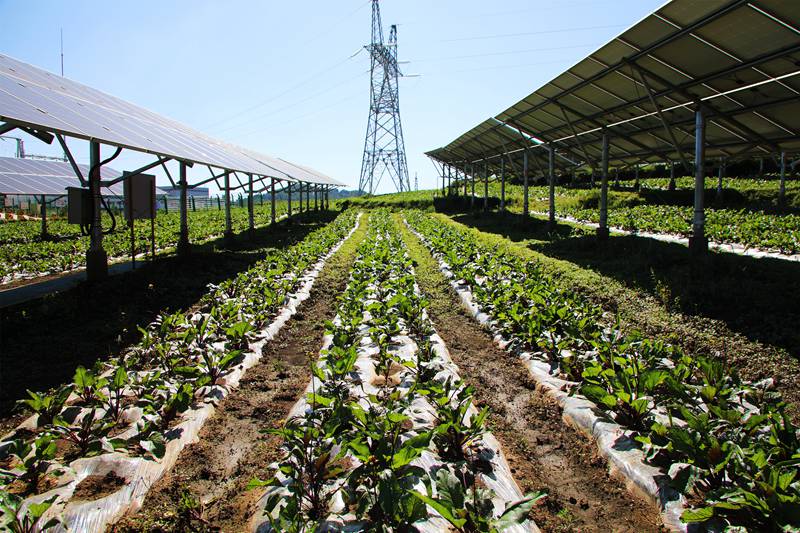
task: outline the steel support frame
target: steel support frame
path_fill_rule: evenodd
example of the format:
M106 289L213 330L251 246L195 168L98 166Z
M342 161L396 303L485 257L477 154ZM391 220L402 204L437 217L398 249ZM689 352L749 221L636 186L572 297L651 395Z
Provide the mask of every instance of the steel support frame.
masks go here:
M86 267L87 279L91 282L105 279L108 275L108 259L107 254L103 247L103 235L101 223L101 170L100 143L90 140L90 170L88 178L92 207L92 221L90 233L90 246L86 253Z
M689 249L693 255L701 255L707 252L708 248L708 243L705 233L704 195L705 185L705 131L706 125L704 111L699 105L695 112L695 185L693 218L692 233L689 239Z
M548 226L551 231L556 227L555 209L555 150L553 146L549 144L548 148L549 160L548 159L549 195Z
M180 224L179 237L177 245L177 252L179 256L186 256L190 253L191 247L188 234L188 194L187 171L187 164L183 161L179 161L180 210Z
M598 239L602 241L608 240L609 236L608 219L608 189L609 159L608 155L609 149L609 138L608 133L604 130L602 135L601 182L600 207L599 218L599 226L596 231Z

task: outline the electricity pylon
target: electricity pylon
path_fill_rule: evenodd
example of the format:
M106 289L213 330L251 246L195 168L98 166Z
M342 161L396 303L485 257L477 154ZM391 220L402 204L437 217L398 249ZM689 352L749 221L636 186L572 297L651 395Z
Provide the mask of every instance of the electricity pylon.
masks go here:
M378 0L372 0L372 35L371 44L365 47L371 56L371 89L370 110L358 190L371 194L377 189L384 175L388 172L398 192L411 191L410 187L399 108L398 78L403 75L399 70L397 60L397 25L391 25L388 43L384 44L381 20Z

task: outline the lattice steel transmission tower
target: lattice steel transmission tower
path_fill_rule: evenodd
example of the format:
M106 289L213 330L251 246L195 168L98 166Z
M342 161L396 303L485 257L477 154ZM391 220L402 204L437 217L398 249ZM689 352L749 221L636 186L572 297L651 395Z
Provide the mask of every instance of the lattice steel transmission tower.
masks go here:
M411 190L409 180L399 108L398 78L402 75L397 64L397 25L391 25L388 43L384 44L382 27L378 0L372 0L372 35L371 44L365 47L371 54L371 93L369 118L365 141L359 185L359 190L373 195L385 173L388 173L399 192Z

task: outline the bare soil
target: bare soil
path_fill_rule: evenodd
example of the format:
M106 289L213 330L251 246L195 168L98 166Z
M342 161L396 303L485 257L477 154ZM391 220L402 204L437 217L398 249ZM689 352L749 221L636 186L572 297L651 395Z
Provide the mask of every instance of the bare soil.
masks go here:
M518 361L494 344L491 336L463 310L456 295L438 269L432 257L413 235L404 228L403 233L412 257L417 263L417 282L430 300L429 313L438 332L447 345L453 359L459 365L462 378L476 388L476 403L491 408L490 427L502 446L513 473L523 492L545 490L549 495L532 510L532 517L542 531L663 531L659 512L655 505L631 494L622 482L609 474L608 465L597 453L595 444L586 436L563 422L561 410L556 402L536 390L526 368Z
M303 393L310 378L310 361L316 359L324 333L324 322L334 317L337 297L345 288L357 244L363 237L365 225L362 220L362 226L327 263L314 285L309 299L304 302L296 315L282 328L277 337L265 345L261 361L247 372L237 389L221 402L213 416L200 431L199 442L186 448L171 471L152 487L140 511L111 527L110 531L130 532L229 531L243 531L255 511L259 492L247 490L247 485L253 478L268 479L273 475L269 465L280 458L280 438L261 431L281 427L290 409Z
M113 493L128 482L126 479L119 476L112 471L104 475L90 475L83 479L77 486L73 495L74 501L93 501Z
M152 262L144 262L137 270L116 275L97 283L83 283L70 290L0 309L0 435L7 433L30 413L21 414L15 401L27 397L26 390L43 391L72 381L76 366L82 365L89 368L96 363L122 353L141 338L137 326L145 327L161 313L190 309L207 293L209 283L218 284L251 267L264 256L265 249L287 247L303 239L306 235L331 221L338 213L325 212L300 215L289 224L285 220L257 230L250 240L240 236L235 243L223 250L219 249L221 240L194 246L192 255L185 259L172 256L163 256Z

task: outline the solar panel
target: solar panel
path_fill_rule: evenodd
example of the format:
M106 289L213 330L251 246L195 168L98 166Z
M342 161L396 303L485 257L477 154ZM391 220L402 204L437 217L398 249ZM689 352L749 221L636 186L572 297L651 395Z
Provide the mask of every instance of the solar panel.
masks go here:
M310 172L302 173L302 178L280 171L262 162L266 156L213 139L182 124L87 86L0 54L0 119L10 123L42 129L80 138L182 160L204 164L228 170L290 180L299 179L315 182L342 185L325 176Z
M497 115L497 123L486 129L483 123L443 148L446 154L474 160L502 153L510 148L496 136L510 125L553 145L569 158L593 164L600 160L603 129L608 133L610 162L626 165L645 161L676 161L694 153L694 125L696 104L700 102L707 114L706 154L708 158L774 154L779 151L800 151L800 3L777 0L673 0L522 100Z
M12 158L0 157L0 194L41 195L62 195L66 193L66 187L77 187L81 186L79 179L75 175L72 166L66 162ZM103 195L122 196L122 183L102 188ZM121 174L112 168L104 165L101 169L102 180L117 178ZM88 175L89 169L88 165L78 165L84 176Z

